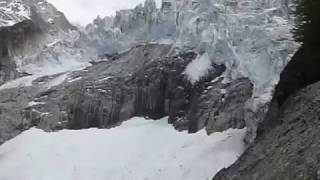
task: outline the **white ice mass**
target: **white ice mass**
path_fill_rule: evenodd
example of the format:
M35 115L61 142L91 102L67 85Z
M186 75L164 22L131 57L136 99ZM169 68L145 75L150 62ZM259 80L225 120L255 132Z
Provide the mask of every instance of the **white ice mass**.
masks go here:
M156 121L139 118L134 118L115 128L106 130L92 129L76 131L68 130L64 130L57 132L47 133L35 128L26 131L17 137L7 142L0 147L0 180L126 180L130 179L135 180L204 180L211 179L219 170L232 164L241 155L244 150L243 138L245 134L245 130L231 130L221 133L217 133L207 136L206 132L203 130L195 134L188 134L185 132L177 132L172 126L167 124L167 118Z
M201 52L206 52L210 58L211 61L217 64L224 64L227 68L226 77L232 80L243 77L249 78L254 85L254 97L252 107L256 103L264 104L266 100L269 101L274 86L278 81L280 73L288 62L298 46L292 39L291 31L293 19L289 15L292 10L290 2L285 0L227 0L163 0L161 9L157 9L154 1L148 0L143 5L139 5L134 10L128 10L118 11L115 17L98 18L91 24L86 27L86 33L90 39L100 45L104 51L111 52L118 48L122 49L143 42L171 42L178 47L191 47L196 49Z
M206 76L211 67L212 63L208 54L206 53L198 57L189 64L186 68L185 73L190 81L193 83L197 82L198 81L203 77Z

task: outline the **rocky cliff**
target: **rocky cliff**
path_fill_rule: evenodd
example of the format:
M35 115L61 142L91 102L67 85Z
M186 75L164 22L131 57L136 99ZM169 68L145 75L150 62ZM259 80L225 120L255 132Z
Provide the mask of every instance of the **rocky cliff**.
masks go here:
M318 179L320 178L319 165L319 152L318 150L320 146L319 139L319 92L319 83L317 83L307 87L300 91L291 95L281 107L277 120L279 123L258 136L255 143L251 146L233 166L220 172L213 180L231 179L233 180L237 179L242 180L265 179L286 180Z
M85 38L82 38L81 34L76 27L72 26L61 12L60 12L53 6L47 2L42 0L29 0L25 1L15 0L7 0L0 3L0 14L0 38L2 49L1 61L2 67L1 74L3 75L1 78L0 84L18 77L24 74L47 74L48 70L47 66L51 66L51 74L59 72L59 68L53 68L58 65L65 64L63 65L75 64L76 60L87 59L95 56L94 51L89 50L90 48L85 43ZM64 60L68 58L68 61Z
M252 85L248 79L241 79L231 82L223 82L221 76L226 67L213 64L207 76L202 78L195 84L191 83L184 72L188 64L196 59L199 55L191 50L183 50L175 48L171 45L146 44L135 47L129 51L115 56L111 60L96 62L84 70L42 77L34 80L29 86L20 87L5 85L0 92L1 96L1 125L5 130L1 132L2 142L22 131L34 126L50 131L67 128L72 129L80 129L93 127L106 128L116 125L134 116L142 116L157 119L169 115L169 121L179 130L188 130L193 133L205 127L208 133L223 131L232 127L242 129L245 125L244 117L245 111L244 105L252 96ZM241 96L236 95L241 91Z
M192 104L191 109L194 113L187 113L180 121L190 121L185 119L190 119L194 126L189 130L193 132L202 127L211 126L209 132L216 130L222 130L231 126L225 126L223 119L232 119L231 127L249 127L248 140L252 141L255 137L256 125L263 116L271 96L273 87L277 80L282 69L295 49L296 45L291 39L289 31L291 26L288 14L290 7L290 3L279 1L249 1L227 1L163 1L160 9L157 8L153 0L149 0L133 9L119 11L115 17L97 18L93 24L88 25L84 33L74 29L56 9L44 1L30 1L23 2L19 1L8 1L5 7L13 3L22 5L29 16L19 16L20 21L28 20L32 22L39 31L36 35L39 40L35 41L36 47L29 43L24 46L26 50L15 53L9 53L17 66L17 72L31 74L33 80L42 76L54 74L67 71L88 65L89 60L96 61L95 56L100 52L101 57L107 59L115 59L119 51L136 46L146 41L158 44L171 44L180 49L192 48L195 54L205 55L210 62L218 67L226 67L219 80L209 75L207 82L191 83L192 88L200 88L196 91L205 91L207 96L200 97L201 93L191 92L208 103ZM232 88L239 88L243 99L239 103L233 101L236 94ZM215 107L210 109L210 113L198 111L198 107L206 108L206 106ZM223 112L241 107L238 114L228 114ZM16 73L9 74L6 69L6 79L17 77ZM216 123L212 124L207 121L215 119ZM182 86L189 86L186 79ZM175 94L177 102L179 95ZM224 96L228 92L231 96ZM221 123L218 127L212 127ZM211 87L206 90L206 86ZM20 14L16 12L12 14Z
M276 88L266 116L263 121L259 124L258 131L258 136L254 144L252 144L236 164L231 167L220 172L214 179L320 179L319 166L319 154L316 150L320 145L317 139L320 134L316 131L319 127L319 111L318 113L319 105L318 103L320 74L317 67L320 67L319 54L316 47L311 47L302 46L293 57L281 74L281 78Z
M253 142L255 135L257 124L261 120L267 110L267 105L271 98L274 87L278 81L280 73L296 50L298 46L292 39L290 31L292 24L292 20L289 15L292 7L290 1L208 1L204 0L182 1L162 1L161 9L157 9L153 0L147 0L144 5L140 5L131 10L118 11L115 17L98 18L92 24L88 25L85 32L101 53L109 54L143 42L153 42L165 44L173 44L177 47L189 47L193 48L198 52L206 52L213 63L220 65L224 65L226 69L224 76L227 81L233 81L240 78L248 78L253 84L253 89L252 98L246 103L245 120L250 132L247 140Z

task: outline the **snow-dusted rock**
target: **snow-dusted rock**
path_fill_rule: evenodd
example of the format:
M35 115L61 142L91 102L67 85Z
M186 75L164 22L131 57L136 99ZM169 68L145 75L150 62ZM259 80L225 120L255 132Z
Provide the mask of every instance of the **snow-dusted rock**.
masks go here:
M108 33L99 33L95 38L101 37L106 40L97 44L104 44L108 42L119 41L116 47L121 49L136 43L155 41L162 42L167 39L171 39L177 46L187 46L194 47L202 51L207 51L212 61L221 64L226 64L228 71L227 78L234 79L241 77L247 77L255 84L254 97L270 97L272 88L278 80L280 73L298 46L293 42L290 31L291 25L291 20L289 16L290 7L287 1L274 0L252 1L243 0L239 1L232 0L228 1L216 0L215 1L195 0L191 1L163 0L161 9L155 9L153 0L147 0L144 6L140 5L131 10L124 10L117 12L113 22L113 26L107 25ZM268 100L258 98L258 101L264 103ZM106 52L115 50L106 48ZM117 35L111 35L115 30ZM100 28L98 24L96 31Z
M90 59L96 57L96 51L86 43L86 38L72 25L68 21L62 13L49 3L44 0L8 0L1 1L0 8L0 39L3 53L1 55L3 59L2 64L6 63L5 69L0 72L3 74L0 84L2 84L6 81L11 80L19 76L18 72L33 74L39 77L43 75L58 73L68 70L74 69L85 66ZM9 66L7 62L14 64ZM1 23L3 19L7 20Z
M5 84L0 87L0 102L7 102L0 107L3 111L1 117L4 121L0 121L0 126L7 127L6 131L0 132L0 143L16 135L21 131L35 126L48 131L63 129L80 129L93 127L106 128L112 127L134 116L143 116L155 119L169 115L169 121L177 130L187 130L193 133L206 127L209 134L218 131L222 131L232 128L244 128L245 103L251 97L252 89L250 81L246 79L235 81L228 83L223 82L223 73L226 67L213 64L205 77L201 77L193 85L184 72L188 65L199 56L193 51L183 51L175 48L171 45L146 44L134 47L130 50L111 57L107 60L92 62L93 65L82 70L42 77L28 76Z
M49 74L60 73L69 70L81 68L87 65L86 61L94 60L97 53L104 54L108 57L112 54L145 42L172 43L177 47L184 49L190 47L207 57L201 58L208 67L211 63L225 65L224 82L231 82L240 78L247 78L254 84L252 98L245 104L247 121L248 126L254 126L259 119L253 118L255 113L269 102L274 84L278 81L280 72L288 61L296 46L291 39L290 30L290 20L288 14L290 7L286 1L248 1L244 0L236 1L231 0L227 1L218 0L214 1L200 0L185 1L177 0L164 0L160 9L157 9L154 0L148 0L144 3L131 10L124 10L118 11L115 17L98 18L84 29L84 33L73 29L67 22L63 15L48 3L40 0L36 2L29 0L23 2L26 7L33 4L36 8L29 8L31 12L30 19L42 19L35 24L43 32L42 36L37 38L36 45L25 42L21 48L13 48L8 50L17 64L18 71L34 74L38 77ZM206 66L201 69L188 75L191 81L195 82L209 71ZM198 65L196 60L186 68L185 73L198 68L192 68L192 64Z
M22 0L6 0L0 2L0 27L7 26L11 26L22 21L27 20L25 19L30 19L31 13L30 7L25 4L24 4Z

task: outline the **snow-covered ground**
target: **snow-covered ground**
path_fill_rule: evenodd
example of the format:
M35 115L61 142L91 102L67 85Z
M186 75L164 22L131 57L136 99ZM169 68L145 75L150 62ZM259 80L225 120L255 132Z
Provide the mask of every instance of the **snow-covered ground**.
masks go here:
M46 133L38 129L34 128L23 133L14 139L0 146L0 180L129 180L204 180L211 179L216 172L224 167L228 166L234 162L244 150L244 145L242 141L245 134L245 130L231 130L221 133L215 133L208 137L204 130L194 134L190 134L175 131L172 126L167 124L167 118L156 121L150 120L148 121L142 118L134 118L113 129L105 130L92 129L76 131L67 130L51 133Z
M50 81L44 85L45 87L43 88L49 89L62 83L68 78L70 72L83 69L86 67L90 66L90 64L86 62L66 61L62 62L64 63L58 64L53 64L47 63L45 66L41 67L43 68L34 66L35 67L29 66L28 66L30 70L31 73L35 73L32 75L23 77L9 81L4 84L0 85L0 91L2 90L15 88L32 86L34 81L39 78L41 77L53 75L57 75L59 76L55 78ZM68 81L71 82L73 81Z

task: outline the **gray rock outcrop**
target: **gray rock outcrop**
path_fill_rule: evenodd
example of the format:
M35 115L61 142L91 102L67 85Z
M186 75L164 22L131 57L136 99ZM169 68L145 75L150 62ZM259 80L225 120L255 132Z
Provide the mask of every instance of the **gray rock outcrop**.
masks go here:
M320 146L320 135L319 131L320 123L320 105L319 101L320 95L320 83L318 82L303 89L298 92L294 93L284 102L279 111L277 119L279 123L258 136L255 143L251 145L238 161L228 169L224 169L213 178L215 180L255 180L262 179L285 180L314 180L319 179L320 159L320 154L319 150Z
M264 119L258 124L257 137L255 141L235 164L219 173L213 180L228 179L286 179L290 180L311 179L319 179L318 173L319 171L319 154L315 149L320 147L318 128L319 128L319 86L320 74L318 70L320 66L319 53L316 46L312 47L302 46L295 54L292 59L282 72L280 80L275 89L272 100L267 108L268 110Z
M1 127L6 127L6 131L1 131L0 135L2 142L16 135L20 132L33 126L49 131L63 129L80 129L93 127L102 128L110 128L134 116L142 116L154 119L169 116L169 121L179 130L189 130L189 132L196 132L200 129L207 127L208 133L225 130L231 128L241 128L245 127L244 118L245 108L244 104L251 98L253 86L248 79L241 79L227 83L223 82L222 74L226 67L213 64L209 73L198 82L193 84L189 81L184 73L187 65L199 55L191 50L179 50L170 45L147 44L137 46L126 52L116 55L108 60L92 62L93 65L83 70L42 77L33 81L33 85L28 87L18 87L0 90L0 102L2 102L2 117L0 123ZM62 82L55 84L56 81Z

